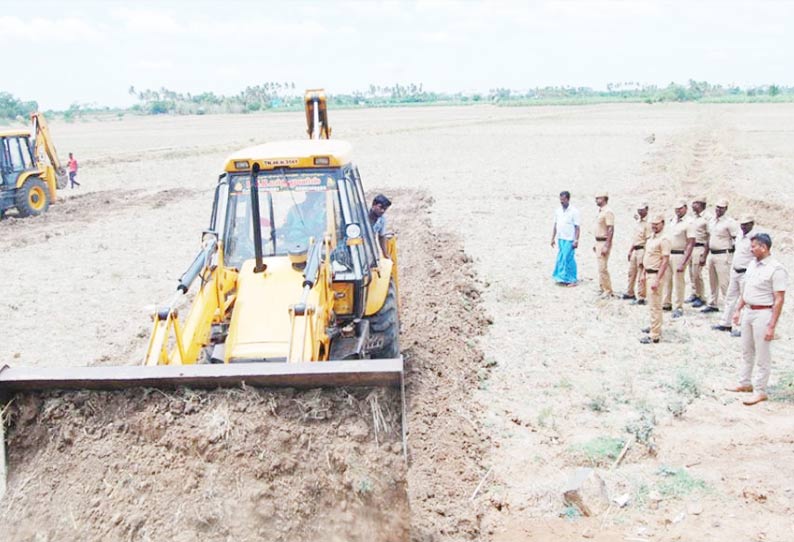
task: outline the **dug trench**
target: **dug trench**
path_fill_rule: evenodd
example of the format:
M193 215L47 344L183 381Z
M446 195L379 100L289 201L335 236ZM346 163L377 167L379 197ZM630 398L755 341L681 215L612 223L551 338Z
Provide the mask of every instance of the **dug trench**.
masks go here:
M480 430L481 410L470 397L487 370L477 344L489 321L479 303L480 287L472 262L455 236L432 228L432 200L425 193L402 191L388 217L399 236L401 346L406 362L407 432L408 459L403 456L399 391L391 389L317 389L308 391L242 388L216 391L142 389L123 392L53 392L15 396L7 409L8 491L0 503L0 540L242 540L417 541L472 540L480 537L480 510L475 493L482 476L487 443Z

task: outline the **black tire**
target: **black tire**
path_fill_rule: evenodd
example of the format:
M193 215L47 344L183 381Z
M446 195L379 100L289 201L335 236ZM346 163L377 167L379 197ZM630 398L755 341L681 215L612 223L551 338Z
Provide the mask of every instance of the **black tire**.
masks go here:
M29 177L17 191L15 197L15 204L20 217L37 216L43 214L48 210L50 202L49 187L38 177Z
M370 335L375 342L380 345L377 349L370 350L369 357L375 359L394 358L398 357L400 353L399 342L399 316L397 306L397 295L393 280L391 280L386 298L383 305L379 311L373 315L367 318L370 324Z

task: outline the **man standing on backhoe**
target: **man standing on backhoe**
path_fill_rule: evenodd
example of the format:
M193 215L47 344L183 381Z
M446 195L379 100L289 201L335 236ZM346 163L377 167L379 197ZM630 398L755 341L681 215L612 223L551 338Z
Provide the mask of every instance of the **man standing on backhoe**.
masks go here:
M387 257L386 241L386 226L385 213L391 205L391 201L383 194L378 194L373 200L368 216L374 232L382 249L383 255Z

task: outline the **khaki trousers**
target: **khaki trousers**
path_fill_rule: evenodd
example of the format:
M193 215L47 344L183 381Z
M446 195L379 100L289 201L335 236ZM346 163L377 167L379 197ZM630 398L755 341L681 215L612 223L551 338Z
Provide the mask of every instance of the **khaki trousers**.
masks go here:
M747 386L752 384L755 392L765 394L770 374L771 360L771 342L764 339L768 325L772 315L772 309L751 310L749 306L745 306L741 325L742 341L743 365L740 371L740 385ZM757 371L754 379L752 379L754 365L757 365Z
M610 254L609 251L606 256L601 256L601 250L606 243L600 241L596 243L596 253L598 262L599 284L600 289L603 293L612 294L613 292L610 275L608 269L608 262Z
M635 282L636 284L636 297L642 299L646 299L646 274L642 268L642 263L644 255L644 249L634 250L629 261L627 294L630 296L635 296Z
M646 277L649 310L650 314L650 339L661 339L663 315L662 308L662 302L665 280L665 276L661 277L659 286L655 291L652 287L656 279L657 275L643 273ZM669 269L665 275L670 275Z
M708 271L710 290L708 301L710 307L718 308L719 304L720 298L725 299L731 275L731 263L733 254L727 253L723 254L710 254L708 260Z
M684 258L684 254L671 254L670 259L670 270L662 280L665 286L664 301L664 305L672 305L674 309L683 309L685 294L685 276L687 272L687 268L690 264L691 260L687 264L682 272L676 271ZM673 301L673 293L675 294Z
M730 271L730 279L725 298L722 319L720 324L727 327L732 325L732 318L743 290L743 288L745 273L738 273L732 269Z
M702 269L706 266L700 264L701 259L706 251L706 247L693 247L693 249L689 265L690 279L690 283L692 294L702 300L706 300L705 291L705 282L704 284Z

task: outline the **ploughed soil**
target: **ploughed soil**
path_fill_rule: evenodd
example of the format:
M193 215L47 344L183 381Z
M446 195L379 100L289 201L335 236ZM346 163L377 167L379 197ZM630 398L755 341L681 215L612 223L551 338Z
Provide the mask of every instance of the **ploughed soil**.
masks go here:
M400 389L256 389L248 387L218 391L140 389L121 392L56 392L16 396L7 409L8 491L0 503L1 540L240 540L419 541L476 539L480 534L480 516L470 499L481 478L485 441L477 434L481 410L468 399L482 376L483 357L475 345L488 323L479 303L480 290L471 261L455 237L431 228L432 199L420 191L392 191L402 203L389 211L390 223L399 236L401 345L406 361L407 459L403 451ZM93 211L74 213L75 202L69 200L32 225L41 245L85 221L112 221L115 216L100 205L87 207ZM140 190L114 194L91 193L74 199L109 198L127 210L147 213L162 199ZM140 349L147 339L144 333L130 337L131 345L119 346L117 357ZM27 244L14 237L16 226L4 242L9 251Z

